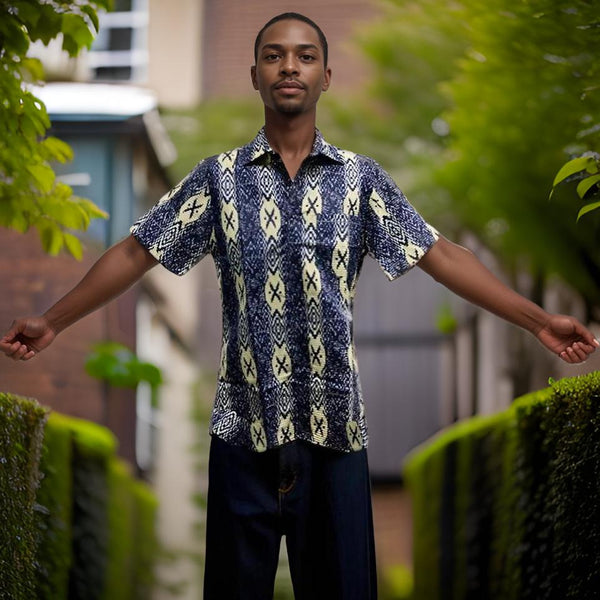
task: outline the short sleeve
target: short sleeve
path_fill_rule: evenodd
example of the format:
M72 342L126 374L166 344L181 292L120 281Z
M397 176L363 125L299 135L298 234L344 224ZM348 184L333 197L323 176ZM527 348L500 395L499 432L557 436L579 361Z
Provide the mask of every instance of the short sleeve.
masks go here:
M162 265L175 274L183 275L209 252L214 222L209 181L209 161L202 161L177 185L160 199L158 203L144 215L131 227L130 232Z
M395 279L416 265L439 237L438 232L424 220L409 202L387 172L376 163L372 161L367 186L368 202L364 205L365 213L365 234L366 250L379 264L389 279Z

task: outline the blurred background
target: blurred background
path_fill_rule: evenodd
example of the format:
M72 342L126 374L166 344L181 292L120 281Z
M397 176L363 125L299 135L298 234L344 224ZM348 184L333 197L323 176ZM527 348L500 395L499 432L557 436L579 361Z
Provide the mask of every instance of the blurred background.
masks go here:
M127 235L129 226L202 158L247 143L262 125L262 105L249 77L255 34L269 18L285 10L302 12L317 22L329 38L332 87L321 99L317 124L329 142L374 157L389 171L419 211L446 236L473 249L499 277L549 310L575 315L598 332L600 296L599 210L576 219L582 202L568 183L549 199L555 174L568 158L598 149L598 60L591 45L599 29L589 1L495 1L492 7L478 1L339 0L292 2L225 0L115 0L112 12L101 13L99 33L90 49L71 59L62 49L61 40L32 46L29 54L42 60L46 83L34 91L46 106L52 124L51 133L71 145L74 160L54 167L61 181L111 215L108 220L95 220L81 238L85 249L79 262L69 255L48 256L35 232L0 231L0 321L6 329L15 316L42 312L81 278L103 249ZM158 528L163 548L156 599L200 598L209 417L220 348L220 296L212 263L206 259L182 279L156 268L122 298L76 324L32 363L0 363L1 389L35 398L54 409L108 426L119 437L120 453L155 489L160 499ZM597 370L600 358L571 369L543 350L534 339L452 296L417 269L393 284L367 259L357 293L355 335L369 425L379 565L383 577L411 561L410 502L402 487L402 463L411 449L458 419L502 410L521 394L546 386L548 379ZM84 367L94 342L119 341L162 370L163 383L158 387L142 382L134 389L119 387L108 378L91 378ZM289 598L289 576L281 568L276 598Z

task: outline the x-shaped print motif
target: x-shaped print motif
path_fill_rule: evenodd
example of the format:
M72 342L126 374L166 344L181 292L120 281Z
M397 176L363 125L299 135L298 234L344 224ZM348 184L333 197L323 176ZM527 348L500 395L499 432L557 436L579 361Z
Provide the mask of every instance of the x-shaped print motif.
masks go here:
M262 447L266 445L266 442L264 438L264 430L260 427L256 426L252 426L251 433L252 433L252 437L256 447Z
M317 281L316 282L317 276L317 272L315 271L311 272L305 271L306 283L306 287L308 291L312 288L314 288L316 292L318 290Z
M272 302L277 299L278 301L282 302L283 300L281 287L281 283L279 282L278 282L274 284L270 282L269 281L269 285L271 297L271 302Z
M281 357L279 356L275 356L276 361L277 365L277 373L278 375L282 373L283 372L288 372L289 370L288 365L288 361L286 356Z
M196 200L194 200L192 205L183 210L184 213L189 213L190 220L193 219L195 213L202 208L202 204L198 204Z
M228 230L232 229L233 230L235 229L234 218L234 213L225 211L224 213L225 221L225 229Z
M276 227L277 223L275 218L277 213L275 208L274 208L270 211L266 208L264 212L266 220L265 227L266 228L267 228L271 226Z
M321 359L322 361L322 349L320 346L316 346L310 345L309 348L310 348L311 358L311 363L320 365L322 364Z
M344 268L347 264L348 258L348 254L349 256L348 250L343 251L338 249L336 252L336 259L337 261L336 268L337 270L340 266Z
M325 417L321 417L313 416L314 433L315 435L324 436L325 434Z
M356 424L349 424L349 426L348 430L351 437L350 441L352 446L355 446L361 444L360 434L358 425Z

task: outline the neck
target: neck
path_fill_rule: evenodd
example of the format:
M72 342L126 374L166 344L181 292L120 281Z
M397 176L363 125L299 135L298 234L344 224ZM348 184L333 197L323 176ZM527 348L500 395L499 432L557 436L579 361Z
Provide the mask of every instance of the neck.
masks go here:
M308 113L293 115L274 113L266 108L265 113L265 134L270 145L282 158L293 157L302 159L310 154L314 141L316 121L314 113Z

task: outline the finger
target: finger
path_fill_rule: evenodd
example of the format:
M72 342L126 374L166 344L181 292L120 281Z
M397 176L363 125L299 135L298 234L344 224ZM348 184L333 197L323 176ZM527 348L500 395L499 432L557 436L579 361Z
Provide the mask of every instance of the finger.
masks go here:
M592 353L594 352L595 348L588 345L588 344L579 342L578 346L578 350L579 354L582 359L583 360L587 360Z
M582 348L579 343L576 343L566 349L567 356L569 357L571 364L575 364L583 362L588 359L588 355Z
M30 360L32 358L36 355L36 352L33 350L29 350L22 358L21 360L26 361Z
M563 361L569 364L574 364L574 361L575 362L573 358L572 353L569 352L570 348L568 348L568 349L560 353L559 356Z
M20 344L18 349L16 349L14 353L12 355L13 360L17 361L21 360L24 355L28 352L28 349L26 345L22 344Z
M575 329L575 333L581 337L586 343L595 347L599 347L600 343L595 338L591 332L578 321L575 321L574 325Z
M588 358L588 354L584 349L582 345L578 343L574 343L571 349L572 352L579 361L584 361Z
M2 341L10 342L14 342L15 338L22 332L23 328L18 321L13 321L9 329L5 334L2 339Z
M5 354L10 358L14 358L15 355L21 347L22 345L21 343L17 341L10 344L6 344L4 351Z

